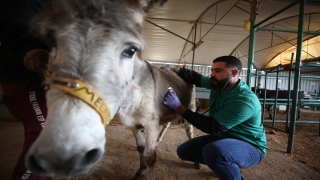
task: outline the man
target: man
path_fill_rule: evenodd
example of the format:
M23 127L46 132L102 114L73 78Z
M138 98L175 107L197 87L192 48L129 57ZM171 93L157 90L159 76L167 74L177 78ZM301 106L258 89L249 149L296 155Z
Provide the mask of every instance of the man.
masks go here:
M231 56L222 56L213 60L210 76L203 76L193 71L175 66L169 66L167 67L175 72L186 81L200 87L211 89L210 100L209 117L191 111L181 104L174 91L169 91L165 97L164 104L174 109L184 118L190 123L208 135L201 136L187 141L178 147L177 152L180 159L205 164L215 172L219 179L227 180L232 179L242 179L240 172L240 168L247 168L259 164L265 157L267 148L265 131L261 119L261 106L257 97L244 82L239 79L240 73L242 69L241 61L235 57Z
M32 144L36 139L43 128L47 112L44 87L42 85L41 70L46 68L49 52L49 44L30 35L29 25L31 17L48 6L48 0L2 0L0 4L0 84L3 94L3 101L9 111L23 124L25 137L23 147L12 173L12 180L24 179L37 180L43 180L48 178L34 175L26 168L24 161L26 153Z

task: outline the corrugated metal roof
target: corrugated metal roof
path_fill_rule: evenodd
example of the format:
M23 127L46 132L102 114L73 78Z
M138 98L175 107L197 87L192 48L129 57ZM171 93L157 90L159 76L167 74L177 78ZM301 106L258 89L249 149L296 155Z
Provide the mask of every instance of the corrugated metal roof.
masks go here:
M182 64L183 62L190 63L207 65L211 66L212 60L219 56L228 55L233 55L241 59L243 66L247 68L249 40L249 31L244 31L244 20L250 19L250 1L240 0L241 1L229 0L169 0L164 6L149 14L146 19L145 26L145 33L147 46L143 54L143 58L150 61L173 62ZM265 68L270 61L282 52L296 45L297 33L262 31L256 33L254 65L259 69ZM264 23L261 27L269 27L291 30L298 30L299 3ZM270 0L264 1L258 0L258 12L256 23L260 22L271 15L292 3L292 1L284 1ZM320 31L320 3L309 3L312 1L307 1L305 8L305 24L304 29L310 31ZM204 41L192 52L193 43ZM318 35L304 35L305 40L312 38ZM320 53L319 44L313 48ZM307 52L313 53L309 47ZM278 64L273 63L272 67ZM317 55L319 59L319 53Z

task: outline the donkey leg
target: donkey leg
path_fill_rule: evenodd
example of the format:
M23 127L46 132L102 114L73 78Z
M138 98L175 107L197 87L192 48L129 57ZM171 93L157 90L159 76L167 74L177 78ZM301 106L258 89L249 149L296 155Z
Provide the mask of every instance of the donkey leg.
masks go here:
M299 120L301 116L300 108L301 107L297 106L297 112L298 116L296 120Z
M194 132L193 125L191 125L191 124L187 122L183 125L185 125L185 131L189 139L192 139L194 135Z
M288 106L286 106L286 110L282 113L285 114L288 112Z
M191 123L186 122L185 125L185 130L187 135L189 139L192 139L194 135L194 132L193 125L189 124ZM194 165L195 169L200 169L201 167L200 163L198 163L194 162Z
M200 106L200 102L199 100L195 98L195 85L193 88L192 97L189 107L190 110L194 112L196 112L198 108L199 104ZM194 132L193 125L192 125L186 121L185 126L185 130L187 135L189 139L192 139L194 134L193 134ZM183 119L182 116L181 118Z
M164 124L162 129L159 135L157 140L157 144L155 145L157 145L161 142L163 137L165 133L169 127L171 123L172 122L167 122L169 123Z
M156 149L157 141L159 133L159 126L156 124L150 124L146 129L145 133L146 141L144 153L144 157L147 168L147 180L154 180L154 169L156 162L157 158Z
M189 109L190 109L194 112L196 112L198 109L200 105L200 100L198 99L196 99L195 88L195 86L193 86L193 90L191 100L191 104L190 102ZM187 135L189 139L192 139L194 135L194 133L193 124L192 126L189 122L185 123L185 130ZM200 169L200 164L195 162L194 165L195 169Z
M196 86L193 86L193 90L191 100L189 107L189 109L193 111L194 112L196 112L198 109L200 105L200 100L196 98L195 87ZM189 139L192 139L194 135L194 133L193 124L192 126L189 122L185 123L185 130L187 135ZM194 165L195 169L200 169L200 164L195 162Z
M137 150L139 152L140 162L140 167L138 171L135 174L133 178L133 180L137 180L142 178L143 176L144 178L144 172L147 168L143 154L144 154L145 144L145 139L144 126L140 124L139 124L132 128L130 128L134 135L136 140Z
M273 105L268 107L268 111L269 117L267 119L273 120L272 119L273 106L274 107Z

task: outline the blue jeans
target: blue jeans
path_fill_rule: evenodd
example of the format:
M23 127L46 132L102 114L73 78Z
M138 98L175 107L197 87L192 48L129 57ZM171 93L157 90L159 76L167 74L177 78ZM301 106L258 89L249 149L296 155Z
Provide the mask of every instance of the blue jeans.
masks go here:
M191 139L180 145L177 149L177 153L180 159L188 161L195 162L207 165L209 168L215 172L219 179L224 180L238 180L242 179L240 172L240 168L248 168L255 165L259 164L265 157L252 145L244 141L229 138L223 139L217 136L211 135L206 135Z

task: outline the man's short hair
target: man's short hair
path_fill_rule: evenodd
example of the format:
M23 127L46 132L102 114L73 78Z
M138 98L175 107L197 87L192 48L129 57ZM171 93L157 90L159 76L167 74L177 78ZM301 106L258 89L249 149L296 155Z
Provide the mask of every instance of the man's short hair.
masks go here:
M218 62L224 62L226 63L226 67L229 68L235 68L239 71L239 75L242 69L242 65L241 61L237 58L233 56L221 56L213 60L213 63Z

